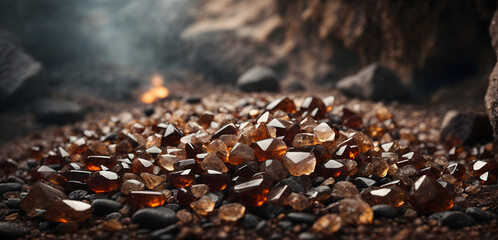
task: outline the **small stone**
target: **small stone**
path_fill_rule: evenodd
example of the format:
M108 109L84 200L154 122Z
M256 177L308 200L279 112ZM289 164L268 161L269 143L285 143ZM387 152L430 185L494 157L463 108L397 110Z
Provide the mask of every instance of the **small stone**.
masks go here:
M22 189L22 184L20 183L0 183L0 194L2 194L6 192L10 192L21 191Z
M233 204L229 204L221 206L218 211L218 214L221 219L228 222L235 222L237 221L244 216L245 211L245 207L241 204L237 203L231 203Z
M179 159L176 155L168 154L163 154L162 156L161 154L158 160L158 166L168 171L174 171L174 163L178 161Z
M168 125L165 130L164 134L162 138L162 145L167 146L176 146L180 143L180 139L185 135L180 131L172 124L168 124Z
M472 195L476 194L481 190L481 186L480 184L477 184L473 185L469 185L469 186L465 188L465 192Z
M233 201L239 202L247 206L261 206L267 200L267 196L269 191L270 183L263 178L260 178L252 180L246 182L235 185L231 190L230 195L229 195Z
M298 211L301 211L311 207L311 201L305 196L300 194L292 193L291 193L287 199L288 204L294 209Z
M176 215L178 219L182 224L186 224L191 222L193 220L193 216L192 213L185 209L184 209L177 211Z
M373 186L377 184L377 182L375 180L363 177L358 177L354 179L353 184L359 188L365 188Z
M183 170L169 173L167 180L170 183L174 186L178 188L182 188L190 186L195 180L195 174L193 170L191 169L185 169L187 170Z
M16 224L4 222L0 222L0 238L5 239L14 239L22 237L26 235L30 232L28 228Z
M398 215L396 211L392 206L383 204L378 205L372 206L372 210L376 219L383 218L394 218Z
M53 200L64 199L68 197L62 192L52 187L42 183L38 182L33 187L25 197L21 201L19 204L20 208L30 217L38 216L37 215L36 209L43 209L47 207Z
M317 238L313 233L305 232L301 233L300 233L298 237L299 240L316 240Z
M102 166L103 166L109 169L116 165L117 161L116 159L109 156L91 155L92 156L87 156L85 159L85 166L88 170L93 171L98 171L102 170Z
M20 208L19 205L20 201L21 203L21 199L17 198L9 198L6 203L7 207L11 209L18 209Z
M238 165L251 161L253 161L255 158L254 150L250 147L249 146L242 143L236 143L232 149L229 156L228 162L233 165Z
M471 217L463 213L456 211L447 211L443 212L440 212L432 214L429 218L431 218L439 220L443 225L447 225L451 228L461 228L469 226L475 225L476 223Z
M19 213L12 213L14 214L7 215L5 218L6 221L11 221L15 220L19 218Z
M204 173L201 177L201 181L206 184L209 188L209 190L213 192L217 191L221 191L225 189L230 183L231 185L231 179L229 174L213 170L208 170L204 172Z
M465 210L465 214L466 214L474 219L475 221L480 222L487 222L498 218L498 216L495 214L490 212L484 211L478 208L474 207L470 207Z
M113 212L117 212L122 208L122 204L119 203L113 200L107 199L97 199L93 201L92 200L91 204L94 210L93 214L102 216Z
M336 214L326 214L318 219L312 226L313 230L314 230L323 234L330 235L331 235L338 231L342 226L342 220L340 216Z
M212 201L209 197L203 196L197 201L191 203L190 206L199 216L205 216L212 212L213 212L215 206L215 202Z
M271 177L274 182L277 182L282 180L286 178L289 174L288 170L286 168L280 161L270 159L265 161L260 164L260 171L267 172Z
M241 91L250 92L261 92L265 91L272 92L278 92L280 89L280 84L276 75L272 70L266 67L262 66L254 66L242 74L237 80L237 85Z
M286 167L290 174L295 176L308 175L314 171L316 163L316 158L312 153L306 152L287 152L283 157L283 162L285 167Z
M148 189L154 189L159 185L165 182L166 179L161 176L158 176L154 174L150 173L141 173L140 175L144 181Z
M283 185L283 186L276 188L268 193L268 201L272 203L280 205L284 205L287 204L287 200L291 193L290 187L287 185Z
M366 203L361 200L355 199L344 199L339 202L339 213L341 217L342 221L351 224L368 224L372 222L373 218L373 212L370 206Z
M132 161L132 172L136 174L144 173L152 173L154 166L152 162L148 160L137 157L137 158Z
M287 219L288 219L292 222L298 224L305 223L303 224L312 225L315 221L315 217L311 214L303 212L292 212L287 215Z
M191 191L193 195L197 198L199 198L203 196L207 193L209 192L209 187L205 184L196 184L191 186Z
M128 194L132 191L139 191L144 190L145 186L146 185L142 182L134 179L129 179L125 181L124 181L121 186L121 191L122 193L127 195Z
M150 191L131 191L128 195L127 199L127 203L131 208L136 209L146 208L153 207L161 206L165 203L166 198L164 194L160 192Z
M378 188L374 188L363 191L361 195L363 200L373 206L373 205L384 204L389 205L393 207L401 207L408 199L407 193L400 188L396 186L389 186L391 187Z
M258 217L252 214L245 214L243 217L242 223L242 227L245 229L254 229L258 225L259 221Z
M316 145L317 143L317 139L315 135L311 133L299 133L297 134L296 134L291 144L294 148L301 148L312 145Z
M431 178L426 175L424 175L417 180L413 185L410 191L410 202L414 208L420 211L431 213L432 212L437 212L451 209L453 205L453 196L435 180Z
M267 139L255 142L250 145L250 146L254 151L256 157L260 162L264 161L268 159L282 159L282 156L286 153L287 149L287 145L281 140L273 138L269 139Z
M332 191L331 196L337 199L352 198L359 198L360 194L356 186L350 182L346 181L341 181L337 183L332 187Z
M221 172L225 172L224 173L228 171L228 169L222 160L214 154L213 153L209 153L200 164L202 169L205 170L213 170Z
M89 189L97 193L111 192L117 190L119 187L119 181L120 181L119 177L116 173L109 171L99 171L91 174L87 182Z
M49 220L49 221L66 223L71 222L83 222L90 217L93 211L93 207L89 204L84 202L72 200L55 200L48 205L46 210L45 219Z
M168 208L164 207L158 207L154 208L146 208L139 210L133 214L131 221L136 224L139 224L141 228L157 229L168 226L172 224L175 224L178 220L174 211Z
M110 219L112 220L108 220L102 223L102 224L98 227L104 231L108 232L112 232L112 233L121 231L123 227L118 219Z
M287 97L282 97L280 98L275 100L270 103L266 106L266 110L272 113L276 112L277 110L281 110L288 113L295 113L296 111L296 106L294 102L290 99Z

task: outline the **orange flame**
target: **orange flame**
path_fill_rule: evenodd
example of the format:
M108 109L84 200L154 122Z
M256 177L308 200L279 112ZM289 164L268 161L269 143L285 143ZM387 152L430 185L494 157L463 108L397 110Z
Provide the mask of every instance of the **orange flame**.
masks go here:
M152 87L147 91L141 95L140 99L143 103L150 104L160 99L166 98L169 94L169 90L165 87L163 85L163 81L164 83L163 77L159 74L155 74L151 77L151 81Z

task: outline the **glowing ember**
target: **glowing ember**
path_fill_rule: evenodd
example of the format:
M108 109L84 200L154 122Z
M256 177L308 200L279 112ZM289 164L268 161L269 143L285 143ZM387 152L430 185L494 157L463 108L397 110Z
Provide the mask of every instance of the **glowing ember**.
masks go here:
M150 104L160 99L166 98L169 94L169 90L165 87L163 85L163 77L159 74L155 74L151 77L151 81L152 87L147 91L141 95L140 99L143 103Z

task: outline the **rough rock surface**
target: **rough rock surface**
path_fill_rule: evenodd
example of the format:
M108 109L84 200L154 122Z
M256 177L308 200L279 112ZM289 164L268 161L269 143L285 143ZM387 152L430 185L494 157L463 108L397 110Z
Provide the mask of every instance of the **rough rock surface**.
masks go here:
M448 122L443 128L440 135L440 140L443 142L454 141L458 141L458 144L468 145L487 138L490 138L492 134L492 131L487 115L483 113L477 113L469 112L467 113L459 113L452 117Z
M270 92L278 92L280 89L280 85L276 75L271 69L266 67L260 66L255 66L245 72L239 77L237 81L237 85L240 90L247 92L261 92L265 91Z
M83 118L84 114L84 110L81 106L76 103L69 101L65 100L49 99L40 99L33 103L32 108L33 108L33 112L38 121L44 123L51 123L62 124L74 122Z
M485 98L485 103L487 111L493 131L495 138L495 144L498 143L498 64L497 62L489 78L489 84L487 92ZM498 11L496 11L494 16L491 22L489 29L493 47L498 58Z

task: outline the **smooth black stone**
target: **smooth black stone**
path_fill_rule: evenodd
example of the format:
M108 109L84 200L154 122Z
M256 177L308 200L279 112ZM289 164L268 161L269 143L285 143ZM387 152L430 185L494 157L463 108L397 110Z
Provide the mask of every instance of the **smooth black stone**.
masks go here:
M10 183L0 183L0 194L2 194L6 192L18 192L22 190L22 185L21 183L17 183L14 182Z
M24 180L18 177L11 175L10 175L7 180L7 182L14 183L18 183L23 184L25 183Z
M41 230L45 230L50 229L55 227L55 223L54 222L46 221L42 221L41 223L40 221L39 228Z
M220 191L216 192L210 192L205 195L206 196L210 198L214 203L215 201L215 208L218 208L221 204L223 200L224 196L224 193Z
M85 198L85 197L88 193L87 191L83 190L75 190L71 192L68 196L69 199L74 200L81 200Z
M117 212L112 212L114 213L111 213L107 215L106 214L105 220L118 219L121 217L121 213Z
M118 133L116 132L112 132L114 133L110 133L102 137L101 137L100 141L104 142L109 141L115 141L117 139L118 135Z
M161 239L161 236L168 234L169 235L173 234L177 234L180 230L180 228L178 225L174 224L172 225L171 225L162 229L159 229L154 231L150 234L150 238L153 239Z
M275 240L279 240L282 239L282 235L278 233L274 233L270 235L269 239Z
M385 177L383 179L382 177L379 181L379 185L381 185L391 182L389 181L393 181L389 178Z
M265 219L275 218L277 216L282 213L285 213L286 211L283 207L273 204L269 203L265 203L260 207L259 208L255 213L257 216L262 218Z
M296 180L291 178L286 178L275 184L273 188L271 189L275 189L285 185L287 185L291 191L291 192L300 193L304 193L305 191L305 187Z
M285 230L286 229L291 228L293 225L293 223L289 221L284 220L279 222L277 223L279 224L277 224L280 228Z
M465 213L474 219L475 221L480 222L486 222L490 221L494 219L497 219L497 215L493 213L485 211L475 207L471 207L466 209Z
M205 229L210 228L216 227L215 226L215 224L211 222L207 222L209 223L202 224L202 226L201 227Z
M267 222L265 220L261 220L256 226L255 231L260 233L263 232L267 225Z
M22 210L20 209L9 209L7 213L7 215L10 215L14 213L22 213Z
M265 91L270 92L278 92L280 89L280 84L278 79L275 73L270 68L262 66L254 66L242 74L237 80L237 85L240 90L246 92L261 92Z
M359 188L365 188L376 185L377 183L376 181L368 178L360 177L358 177L354 179L353 182L354 185Z
M299 233L298 239L301 240L314 240L318 238L312 233L304 232L300 234Z
M23 226L18 225L16 224L5 222L0 222L0 239L11 239L18 238L24 236L29 233L29 229Z
M460 228L473 225L476 224L476 223L473 218L461 212L455 211L446 211L444 212L440 212L432 214L429 218L437 219L439 221L444 225L446 225L450 227L451 228Z
M102 216L113 212L117 212L122 208L121 204L113 200L107 199L95 199L91 204L94 209L94 210L93 214Z
M202 99L203 98L192 96L188 97L185 100L186 103L193 104L201 103Z
M302 212L292 212L287 215L287 219L288 219L294 223L299 223L297 224L304 223L310 225L314 223L315 221L315 217L312 215L308 213Z
M392 206L388 205L376 205L372 207L372 211L374 212L374 218L394 218L398 215L396 211Z
M143 112L147 117L149 117L153 114L154 114L155 111L153 107L148 107L144 109Z
M138 224L142 228L156 229L168 226L172 224L175 224L178 220L174 211L168 208L164 207L158 207L154 208L146 208L139 210L133 214L132 218L132 222Z
M180 205L175 203L170 203L168 204L167 204L164 206L176 212L180 209Z
M259 221L259 218L256 216L252 214L245 214L242 219L242 227L246 229L252 229L256 228L257 225Z
M118 199L118 198L123 196L125 195L121 192L116 192L118 193L113 194L110 199L114 200L114 201Z
M91 194L87 195L83 198L91 202L95 201L93 200L102 199L108 199L108 195L106 194Z
M9 198L6 203L7 207L9 207L11 209L19 209L19 204L21 200L22 199L16 198Z

